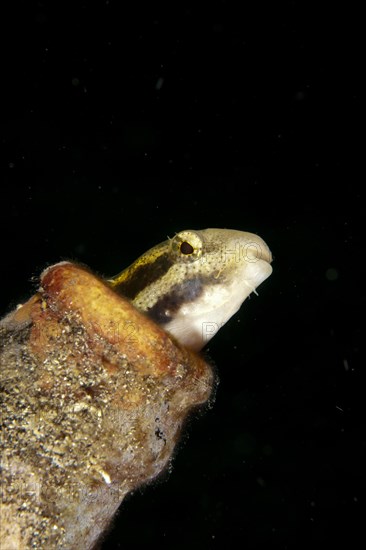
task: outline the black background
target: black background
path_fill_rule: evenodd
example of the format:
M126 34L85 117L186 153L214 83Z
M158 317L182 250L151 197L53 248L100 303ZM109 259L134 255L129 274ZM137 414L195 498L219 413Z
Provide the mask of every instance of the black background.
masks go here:
M356 548L356 536L361 533L365 495L364 364L361 360L362 334L360 317L365 311L363 230L365 210L361 158L361 77L364 70L361 49L361 16L351 3L341 5L299 1L259 2L137 3L76 0L72 2L14 2L2 13L1 88L1 222L2 274L1 313L5 313L36 290L36 277L45 266L63 259L79 260L104 275L116 274L149 247L185 228L226 227L255 232L265 239L274 254L273 274L205 350L220 379L213 406L191 416L171 467L161 478L125 500L102 549L148 546L222 548L238 544L246 548L305 548L322 546Z

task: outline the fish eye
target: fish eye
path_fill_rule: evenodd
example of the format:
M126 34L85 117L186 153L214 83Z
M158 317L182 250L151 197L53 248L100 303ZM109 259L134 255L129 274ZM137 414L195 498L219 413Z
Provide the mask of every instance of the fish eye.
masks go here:
M170 243L171 251L176 257L178 261L189 262L193 262L200 258L203 252L203 241L201 237L198 232L191 230L185 230L178 233L171 239Z
M187 255L189 255L193 253L194 252L194 248L193 247L189 242L185 241L183 241L180 246L180 250L182 254Z

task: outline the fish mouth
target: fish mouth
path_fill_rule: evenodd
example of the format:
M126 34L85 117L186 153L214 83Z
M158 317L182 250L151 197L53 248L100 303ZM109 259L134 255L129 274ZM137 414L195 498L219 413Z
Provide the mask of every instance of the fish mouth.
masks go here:
M273 257L271 252L268 246L262 238L255 234L250 233L246 233L244 237L240 240L242 267L242 280L247 288L256 293L256 288L270 276L273 270L271 264Z
M245 277L243 279L245 286L249 287L251 291L257 294L256 290L271 274L273 270L269 262L265 260L260 259L255 263L253 263L248 266L245 273Z
M243 238L241 243L242 251L242 256L245 261L249 263L254 263L260 261L266 262L270 265L273 259L272 254L268 246L262 238L255 234L247 233L244 239Z

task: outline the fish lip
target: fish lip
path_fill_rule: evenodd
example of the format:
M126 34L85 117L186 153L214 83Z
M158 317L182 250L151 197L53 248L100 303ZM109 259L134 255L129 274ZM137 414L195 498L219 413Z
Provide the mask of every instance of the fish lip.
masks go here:
M268 247L266 246L259 246L259 253L254 261L258 261L261 260L266 262L269 264L271 264L273 259L272 254ZM258 250L258 248L255 249Z
M269 264L271 264L273 260L272 254L269 248L263 240L257 237L257 238L246 241L244 245L244 249L243 253L244 255L244 259L249 263L254 263L258 261L264 261Z

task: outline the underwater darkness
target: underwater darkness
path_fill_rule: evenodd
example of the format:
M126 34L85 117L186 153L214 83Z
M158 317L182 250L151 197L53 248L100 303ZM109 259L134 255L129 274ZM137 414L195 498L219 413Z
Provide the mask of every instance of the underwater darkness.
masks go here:
M365 269L364 226L365 214L364 172L361 168L360 77L360 17L352 4L326 9L313 2L225 3L182 3L127 6L113 0L89 3L76 0L71 4L28 2L3 15L2 75L0 117L1 159L0 183L2 267L1 316L35 292L38 275L46 266L65 258L80 261L102 275L115 275L148 248L185 228L225 227L258 233L274 252L273 273L211 342L206 352L220 380L210 406L191 414L169 472L126 499L102 545L103 550L152 546L172 548L269 548L356 548L365 515L365 370L364 353Z

